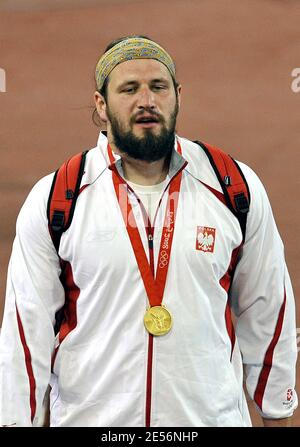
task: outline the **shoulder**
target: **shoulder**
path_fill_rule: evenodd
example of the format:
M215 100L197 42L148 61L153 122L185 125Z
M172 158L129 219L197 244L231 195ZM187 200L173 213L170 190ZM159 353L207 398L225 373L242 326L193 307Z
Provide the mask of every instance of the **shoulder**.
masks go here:
M221 192L222 190L219 182L208 158L204 150L196 143L185 138L178 138L182 149L182 155L188 162L186 169L192 176ZM259 177L251 167L237 160L236 161L245 178L249 189L251 201L248 221L259 222L263 217L272 213L271 208L267 194L263 184ZM224 153L227 151L218 147L217 149Z
M181 146L183 156L188 162L186 169L192 176L214 188L222 192L222 189L212 166L207 155L202 147L197 143L182 137L178 139ZM251 196L251 192L254 196L258 194L266 198L266 192L260 179L254 171L247 165L237 160L235 160L243 173L249 188ZM210 144L208 145L215 149L220 153L227 154L227 151L222 148ZM206 146L209 144L205 142L204 145Z
M43 177L33 186L26 199L20 211L17 221L17 225L30 221L37 220L43 221L44 225L48 225L47 216L47 209L49 196L54 179L55 172L53 172ZM86 156L84 170L81 183L84 184L89 184L95 181L107 167L106 161L98 147L93 148L88 150ZM68 158L70 159L79 154L75 154ZM59 169L63 164L57 168Z
M47 203L48 196L52 185L55 173L53 172L43 177L35 183L28 195L26 199L25 203L34 203L34 202L40 206L46 205Z
M206 182L211 186L214 186L210 183L219 184L218 180L216 179L216 175L206 154L199 144L182 137L178 137L182 150L183 157L188 161L187 170L194 176L200 180ZM262 182L254 170L244 163L237 160L235 160L243 173L250 190L250 193L261 195L266 198L266 192ZM215 147L221 152L226 153L225 149L219 147Z
M215 189L222 192L220 184L210 163L208 158L204 151L200 146L200 145L192 141L182 137L178 137L182 152L182 155L188 163L185 170L193 177L201 181Z
M104 156L99 147L95 147L85 151L84 170L81 181L81 185L87 185L92 183L107 169L108 165ZM83 153L81 152L71 156L64 164L73 159L71 158L77 157Z
M247 165L238 161L237 162L246 179L250 193L251 202L247 220L247 227L246 240L249 240L253 238L264 237L269 240L276 234L278 236L277 240L281 241L276 223L268 196L265 188L259 176Z
M28 223L34 223L37 219L42 221L47 225L47 204L49 195L53 181L55 173L53 172L40 179L32 188L27 197L19 213L17 220L17 228Z
M237 160L236 161L240 168L245 178L249 188L251 199L251 203L253 200L256 205L264 203L269 203L267 193L262 181L253 169L244 163Z

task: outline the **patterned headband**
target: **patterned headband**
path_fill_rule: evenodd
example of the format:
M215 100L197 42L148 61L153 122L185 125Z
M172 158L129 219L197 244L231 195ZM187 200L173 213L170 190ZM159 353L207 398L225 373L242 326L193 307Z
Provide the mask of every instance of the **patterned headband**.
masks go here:
M156 43L147 39L133 37L120 42L114 46L101 57L96 66L95 77L98 90L101 90L106 79L115 67L119 64L126 61L134 59L154 59L164 64L170 72L171 76L175 79L175 66L173 61L169 54L160 46Z

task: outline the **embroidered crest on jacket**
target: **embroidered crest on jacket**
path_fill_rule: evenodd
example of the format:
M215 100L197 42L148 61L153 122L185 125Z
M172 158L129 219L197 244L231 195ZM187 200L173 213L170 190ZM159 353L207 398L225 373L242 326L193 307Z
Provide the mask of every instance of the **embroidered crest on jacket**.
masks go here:
M203 226L199 226L197 227L196 248L197 250L211 253L214 252L216 229L214 228Z

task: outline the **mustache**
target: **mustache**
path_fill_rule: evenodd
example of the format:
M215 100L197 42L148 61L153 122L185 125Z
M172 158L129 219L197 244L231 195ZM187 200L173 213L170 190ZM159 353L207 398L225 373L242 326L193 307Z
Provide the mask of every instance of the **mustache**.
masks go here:
M132 116L130 120L130 124L133 124L138 120L144 117L144 115L147 115L147 118L152 118L156 121L160 122L161 123L165 123L165 118L161 114L150 109L149 109L146 108L141 111L137 112L136 114Z

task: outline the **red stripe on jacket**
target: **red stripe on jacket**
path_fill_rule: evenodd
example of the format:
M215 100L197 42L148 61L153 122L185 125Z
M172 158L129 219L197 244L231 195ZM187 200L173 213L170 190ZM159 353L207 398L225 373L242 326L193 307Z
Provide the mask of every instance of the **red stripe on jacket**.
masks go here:
M56 347L52 357L51 368L53 372L54 365L55 361L60 345L69 333L76 328L77 324L77 301L79 297L80 293L80 288L76 285L74 281L72 268L71 264L67 261L60 259L61 266L62 272L60 276L60 280L64 288L65 293L64 316L62 323L59 330L59 346Z
M228 269L225 274L220 280L219 282L222 288L226 291L227 295L228 295L231 284L236 266L237 265L238 257L242 244L240 246L233 250L231 260ZM232 348L231 351L231 359L232 357L233 351L235 343L235 339L236 339L234 327L232 320L231 310L229 300L229 296L226 304L225 315L225 319L226 327L231 343ZM201 181L201 183L213 193L221 202L227 206L226 200L225 199L224 194L215 189Z
M64 339L77 325L77 301L80 294L80 290L74 281L72 267L70 263L66 261L62 261L63 268L61 274L60 279L65 291L64 319L59 332L59 342L61 343Z
M18 327L21 340L24 352L25 358L25 363L28 377L29 381L30 395L31 420L32 423L35 417L36 409L36 383L33 371L32 364L32 359L30 351L26 341L26 339L22 323L18 310L17 305L16 306L16 310Z
M228 269L225 274L220 280L219 282L222 288L226 291L227 295L228 295L237 263L240 250L242 246L242 245L233 250L231 260ZM234 327L232 320L231 310L229 302L229 295L228 297L225 312L225 321L228 334L231 341L232 348L231 351L231 359L235 343L235 339L236 339Z
M268 348L264 359L262 371L261 371L256 389L254 395L254 400L260 409L262 410L263 399L268 379L272 366L274 351L279 339L281 332L283 323L286 301L286 293L284 290L284 300L279 312L279 316L278 317L274 335L272 340Z
M200 180L198 181L203 185L215 195L222 203L228 207L226 200L223 193L215 189L209 185Z

